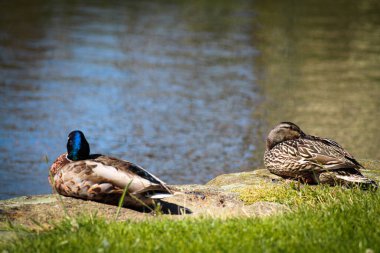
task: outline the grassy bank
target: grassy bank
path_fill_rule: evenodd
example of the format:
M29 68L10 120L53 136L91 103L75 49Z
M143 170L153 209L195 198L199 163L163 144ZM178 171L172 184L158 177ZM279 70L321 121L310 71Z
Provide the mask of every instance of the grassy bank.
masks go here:
M175 220L159 217L155 220L149 220L141 222L128 221L124 222L115 222L93 217L86 217L70 218L59 224L55 225L54 229L42 232L24 232L16 239L0 247L10 252L123 252L129 251L136 252L240 252L248 251L254 252L365 252L370 249L377 253L380 249L380 192L361 191L357 189L346 190L338 187L330 188L321 186L298 189L290 184L286 190L290 193L286 196L282 190L271 191L270 200L286 203L295 211L268 218L237 218L225 220L208 218ZM250 192L245 192L241 195L248 203L254 200L248 198Z

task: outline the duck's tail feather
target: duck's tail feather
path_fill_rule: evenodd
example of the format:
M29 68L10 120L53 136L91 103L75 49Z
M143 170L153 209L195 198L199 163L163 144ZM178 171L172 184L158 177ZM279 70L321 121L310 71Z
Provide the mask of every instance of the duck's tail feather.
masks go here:
M344 175L336 174L337 181L344 185L351 187L356 186L358 186L363 189L375 189L375 191L378 187L378 184L373 180L366 177L362 175L357 174L351 175Z
M368 189L372 189L376 190L378 188L378 184L375 181L364 176L357 170L353 171L345 171L341 170L343 171L326 171L319 174L316 178L318 183L328 184L332 186L335 185L342 185L348 187L358 187L365 190Z
M155 193L151 195L146 195L146 197L153 199L160 199L174 196L173 194L163 193Z
M155 193L147 194L146 197L153 199L159 199L163 198L172 197L176 195L180 195L185 193L179 192L173 192L171 193Z
M169 187L170 191L150 191L146 192L145 197L153 199L160 199L165 198L172 197L176 195L185 194L181 192L173 189L174 188L170 188Z

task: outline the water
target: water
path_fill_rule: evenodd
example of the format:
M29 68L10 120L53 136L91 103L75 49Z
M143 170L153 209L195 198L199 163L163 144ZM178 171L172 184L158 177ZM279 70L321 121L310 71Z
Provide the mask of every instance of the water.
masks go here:
M68 133L74 129L80 129L85 133L94 153L103 153L136 162L171 184L204 183L222 173L248 170L261 165L264 140L268 129L279 121L288 120L298 123L306 132L334 138L360 158L380 159L378 126L380 122L380 46L380 6L374 1L349 2L305 1L296 5L291 0L279 3L239 1L150 1L122 2L102 1L63 3L55 1L0 2L0 185L0 199L28 194L51 193L47 180L49 166L58 155L64 152Z
M253 145L243 146L242 138L248 134L256 91L252 66L256 51L250 41L250 27L243 27L252 17L252 13L244 9L244 3L232 8L222 5L215 10L215 14L197 13L198 6L190 4L154 3L144 2L111 4L100 2L89 5L85 1L71 4L44 2L21 7L13 3L2 3L1 14L1 63L0 67L1 81L1 183L0 197L4 198L33 193L47 193L51 191L47 182L48 168L53 160L66 149L67 134L73 129L81 129L87 137L93 152L107 154L136 162L169 183L204 183L221 173L240 170L250 165L246 158L252 153ZM232 24L228 19L235 15L244 15L241 21ZM218 12L225 12L228 16L220 17ZM46 164L45 155L50 160Z
M268 127L264 127L264 131L282 119L295 122L303 128L305 132L334 139L356 157L362 159L380 159L380 136L379 132L380 116L380 1L320 1L306 0L301 4L297 4L291 1L282 1L276 4L260 1L255 5L255 9L259 15L257 21L260 27L255 36L257 50L262 54L256 59L257 79L264 100L257 118L265 121Z

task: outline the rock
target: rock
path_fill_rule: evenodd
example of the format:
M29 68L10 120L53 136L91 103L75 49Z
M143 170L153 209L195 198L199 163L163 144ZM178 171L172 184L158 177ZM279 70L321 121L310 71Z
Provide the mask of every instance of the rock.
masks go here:
M229 191L232 189L239 188L243 187L247 185L258 185L262 183L274 182L283 181L282 178L271 173L266 169L258 169L253 171L247 172L236 173L226 174L218 176L207 183L206 185L219 187L223 190Z
M176 195L159 202L154 210L147 208L143 210L135 210L127 208L121 208L118 217L115 216L119 207L100 203L61 196L56 194L27 196L0 201L0 229L19 224L34 229L47 229L64 218L79 215L99 216L109 219L125 220L130 219L135 220L148 219L162 215L175 219L186 217L201 217L205 216L222 218L235 217L259 217L278 214L291 210L287 205L276 203L276 198L270 197L276 193L275 188L285 184L283 179L270 173L265 169L260 169L253 171L227 174L219 176L204 185L184 185L174 186L185 194ZM380 177L380 162L369 161L365 162L361 161L368 169L362 172L368 176L378 181Z

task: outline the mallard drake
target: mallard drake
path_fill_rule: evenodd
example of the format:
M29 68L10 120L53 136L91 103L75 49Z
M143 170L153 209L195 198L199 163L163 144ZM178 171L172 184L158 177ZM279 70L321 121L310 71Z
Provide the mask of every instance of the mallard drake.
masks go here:
M141 167L133 163L108 156L97 154L90 155L90 147L84 135L81 131L76 130L71 132L68 137L67 148L67 153L60 155L52 165L50 169L50 174L49 181L53 188L61 195L113 204L117 204L125 188L127 188L127 193L124 200L124 205L137 207L147 205L152 205L155 199L159 199L171 196L176 192L171 189L162 181Z
M363 176L360 170L363 166L348 152L339 144L333 140L305 134L297 125L291 122L282 122L272 129L269 134L266 141L266 150L264 156L264 163L267 169L272 173L285 178L298 179L303 182L313 184L322 183L332 185L339 184L348 186L352 186L358 184L364 186L373 186L377 188L376 182Z

